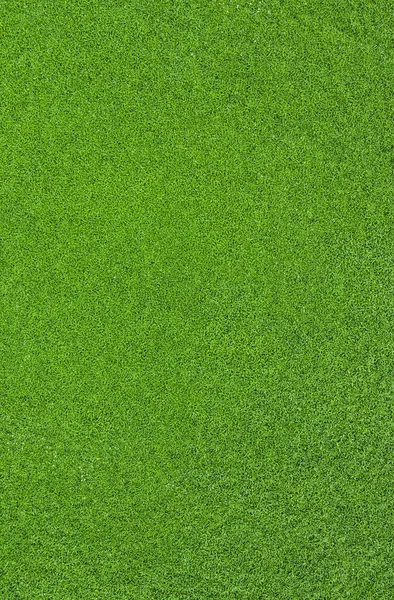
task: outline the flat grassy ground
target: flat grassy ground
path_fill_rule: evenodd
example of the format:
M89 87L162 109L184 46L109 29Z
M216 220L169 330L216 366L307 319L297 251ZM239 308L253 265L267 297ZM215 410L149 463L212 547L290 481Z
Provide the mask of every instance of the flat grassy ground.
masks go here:
M0 597L9 600L390 600L394 598L393 392L394 342L394 9L388 0L55 0L1 0L0 5L0 276L1 376Z

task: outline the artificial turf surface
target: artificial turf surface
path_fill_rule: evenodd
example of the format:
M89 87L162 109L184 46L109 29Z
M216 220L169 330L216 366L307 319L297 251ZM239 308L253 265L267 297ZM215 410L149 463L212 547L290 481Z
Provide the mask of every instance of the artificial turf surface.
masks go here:
M0 160L1 490L0 598L68 600L247 600L382 600L394 598L393 377L394 8L389 0L133 0L1 0L0 7L1 122Z

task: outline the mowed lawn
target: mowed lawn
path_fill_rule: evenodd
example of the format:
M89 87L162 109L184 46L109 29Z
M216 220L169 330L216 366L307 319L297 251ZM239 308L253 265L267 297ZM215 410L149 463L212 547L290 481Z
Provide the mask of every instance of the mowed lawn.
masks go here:
M394 417L394 7L386 0L0 0L0 531L0 599L15 600L388 600L394 599Z

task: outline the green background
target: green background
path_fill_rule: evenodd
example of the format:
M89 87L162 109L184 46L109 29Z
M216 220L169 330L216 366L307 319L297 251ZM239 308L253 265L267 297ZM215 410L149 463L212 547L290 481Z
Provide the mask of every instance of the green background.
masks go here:
M211 600L382 600L394 598L393 375L394 10L388 0L78 0L0 0L0 364L1 368L0 599Z

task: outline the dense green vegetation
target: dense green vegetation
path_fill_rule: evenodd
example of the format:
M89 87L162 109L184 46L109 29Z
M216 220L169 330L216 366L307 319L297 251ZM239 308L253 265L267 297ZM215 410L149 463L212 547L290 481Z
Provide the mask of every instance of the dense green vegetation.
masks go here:
M1 0L0 5L0 163L1 491L0 597L9 600L388 600L394 597L393 556L393 375L394 9L387 0L99 0Z

